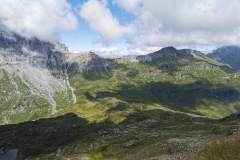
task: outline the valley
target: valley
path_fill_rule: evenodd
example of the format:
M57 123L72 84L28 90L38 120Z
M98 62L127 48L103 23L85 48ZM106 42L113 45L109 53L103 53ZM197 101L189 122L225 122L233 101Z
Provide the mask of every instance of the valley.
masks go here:
M208 160L210 155L215 153L225 145L239 145L238 141L231 144L233 138L238 137L240 118L239 114L240 106L240 73L237 69L209 57L201 52L189 49L177 49L173 47L167 47L155 52L145 55L128 58L103 58L92 52L77 54L71 53L63 45L46 42L35 39L27 39L15 34L1 32L0 37L0 101L0 158L12 154L17 154L16 160L121 160L131 160L138 159L151 160L155 159L166 160ZM225 154L231 156L232 152L228 150L220 150L222 152L214 156L216 160L224 159ZM239 152L237 148L234 152Z

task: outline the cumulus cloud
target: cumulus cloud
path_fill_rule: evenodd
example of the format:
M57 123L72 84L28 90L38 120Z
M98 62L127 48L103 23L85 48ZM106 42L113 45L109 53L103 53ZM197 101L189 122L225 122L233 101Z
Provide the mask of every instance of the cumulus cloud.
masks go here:
M158 47L144 47L134 48L128 47L122 48L124 47L112 46L114 47L101 48L94 51L95 52L99 55L106 58L118 58L126 56L129 56L129 58L134 58L135 56L147 54L158 50L162 48Z
M196 0L156 0L140 0L132 7L124 0L115 0L119 6L128 11L136 12L134 9L137 5L141 4L137 11L136 17L138 26L139 33L137 37L133 38L132 43L143 45L159 45L163 46L170 45L203 44L205 45L214 44L235 44L239 42L240 38L240 14L236 14L240 9L240 0Z
M130 25L121 25L117 19L113 16L110 10L107 6L107 1L95 0L90 0L86 2L81 6L80 14L83 19L87 22L92 30L99 34L104 42L110 42L114 40L122 37L122 36L134 33L134 29L135 28Z
M54 40L58 37L59 33L67 31L72 31L76 28L78 23L76 18L69 3L65 0L0 0L1 5L0 8L0 25L26 37L37 37L44 40Z
M133 12L133 13L140 9L141 5L141 0L114 0L113 2L123 8L129 12Z

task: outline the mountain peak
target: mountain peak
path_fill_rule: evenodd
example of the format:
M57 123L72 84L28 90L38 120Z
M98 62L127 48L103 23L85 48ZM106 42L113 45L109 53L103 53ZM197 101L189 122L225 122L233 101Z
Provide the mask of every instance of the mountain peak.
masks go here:
M172 46L168 46L170 47L166 47L159 50L159 51L164 52L177 52L177 49L174 47Z
M93 52L87 52L83 53L77 53L69 55L68 60L70 62L75 63L73 62L79 63L83 62L86 63L90 62L94 60L100 60L104 59L102 58Z
M207 56L211 57L209 58L213 58L217 60L218 60L223 63L226 64L230 65L233 68L239 70L240 68L240 46L236 46L232 45L230 46L224 46L215 50Z
M138 61L143 62L150 62L157 61L162 59L171 58L191 58L193 57L192 52L193 51L185 49L181 50L177 50L176 48L172 47L165 47L167 48L163 48L158 51L151 53L147 55L139 56L137 58Z
M99 56L93 52L87 52L85 53L73 54L68 58L68 62L69 62L71 67L69 68L70 70L70 72L84 72L88 73L93 72L106 72L108 67L108 65L105 59Z

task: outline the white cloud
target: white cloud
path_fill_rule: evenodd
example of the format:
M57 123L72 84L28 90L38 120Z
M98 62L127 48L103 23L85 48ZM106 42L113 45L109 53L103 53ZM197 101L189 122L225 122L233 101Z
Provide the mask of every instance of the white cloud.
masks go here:
M90 0L86 2L81 6L80 14L83 19L88 23L91 29L100 35L103 41L108 43L125 35L134 33L134 28L130 25L121 25L117 19L113 16L111 12L107 6L107 2L106 1L94 0Z
M198 45L220 44L218 45L227 44L235 44L240 42L240 14L236 14L240 11L240 0L166 0L140 0L131 7L132 5L125 0L115 0L119 6L124 8L126 11L132 10L133 13L136 12L134 8L140 4L141 4L137 11L136 16L138 27L138 36L132 39L132 43L140 45L161 45L159 46L173 45L200 44Z
M141 0L114 0L113 2L123 8L129 12L135 12L140 9L141 5Z
M27 37L37 37L41 39L48 40L54 40L58 37L59 33L66 31L73 31L77 26L77 20L75 16L69 3L65 0L0 0L0 25L1 25L17 33Z
M214 45L239 44L240 40L240 14L236 14L240 11L240 0L111 0L88 0L81 6L80 15L86 21L94 32L98 33L103 41L108 43L126 36L128 41L134 46L145 46L190 45ZM46 40L55 40L60 33L76 29L77 23L77 19L74 14L71 5L65 0L0 0L0 25L10 29L18 33L28 37L37 37ZM132 13L137 18L129 24L123 24L112 14L108 4L109 2L118 5L129 13Z
M94 51L95 52L99 55L106 58L118 58L126 56L135 56L147 54L158 50L161 48L159 47L141 47L137 48L125 47L126 48L122 47L113 46L113 47L104 48L100 48Z

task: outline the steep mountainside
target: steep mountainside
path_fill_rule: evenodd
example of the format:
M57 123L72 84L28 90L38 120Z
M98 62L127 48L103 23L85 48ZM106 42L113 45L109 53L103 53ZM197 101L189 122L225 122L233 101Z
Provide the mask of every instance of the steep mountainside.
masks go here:
M220 48L219 48L214 51L211 54L207 55L211 58L213 58L219 60L221 62L229 65L233 68L239 70L240 68L240 47L238 46L225 46Z
M67 54L67 50L59 45L41 41L37 39L28 39L6 31L1 31L0 34L0 98L1 101L0 106L0 124L13 123L17 123L23 121L37 119L41 117L47 117L53 113L56 113L59 108L70 105L73 97L68 80L65 58L65 54Z
M85 76L88 76L93 74L98 75L96 74L100 75L98 76L106 74L109 72L108 67L107 61L103 58L99 57L99 56L92 52L87 53L71 54L69 54L67 60L69 64L68 69L68 73L71 75L75 74L80 72L81 73L85 74Z

